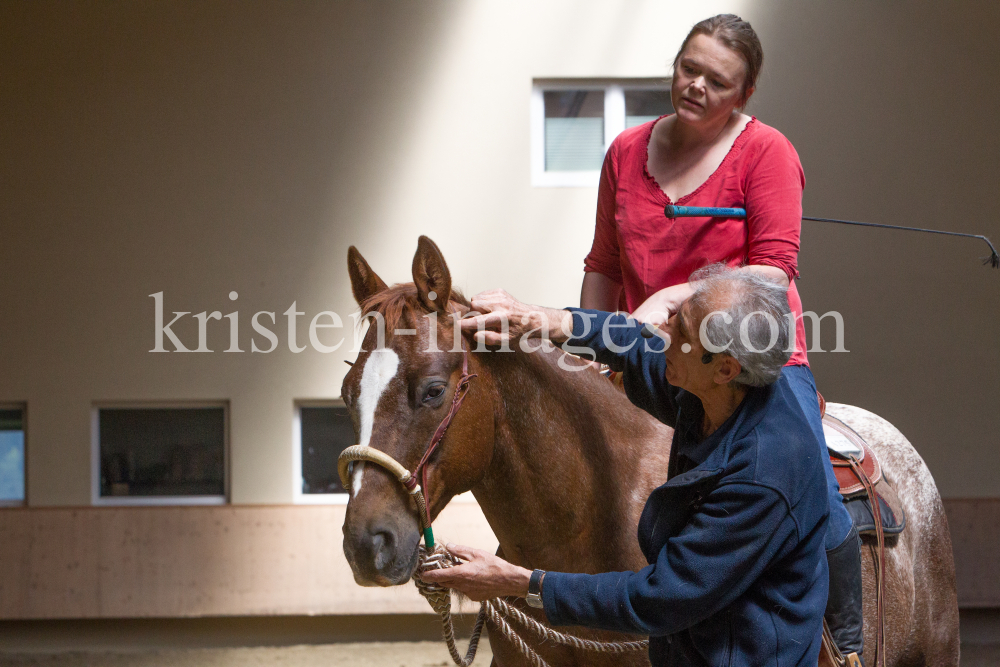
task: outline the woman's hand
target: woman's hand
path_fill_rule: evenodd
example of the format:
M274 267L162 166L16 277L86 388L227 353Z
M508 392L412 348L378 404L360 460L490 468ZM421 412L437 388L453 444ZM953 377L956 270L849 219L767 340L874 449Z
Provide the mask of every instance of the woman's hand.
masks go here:
M684 301L693 295L695 290L695 285L689 282L671 286L656 292L640 305L631 315L640 322L661 326L674 314L679 310ZM758 273L786 287L789 283L788 278L782 269L765 265L749 265L741 269Z
M693 294L694 290L690 283L683 283L665 288L655 293L639 306L632 314L635 319L644 323L648 323L658 326L665 324L668 319L679 310L683 302Z
M474 338L478 341L493 346L503 345L527 335L534 337L546 338L556 343L565 341L571 331L571 314L567 311L531 306L518 301L505 291L498 289L480 293L471 299L472 311L459 322L463 331L476 331Z
M744 270L754 271L761 274L786 288L789 286L789 276L781 269L773 266L765 265L747 265Z
M513 564L487 552L459 545L447 544L448 551L466 562L449 568L437 570L427 570L419 575L423 580L436 583L455 589L476 602L496 597L512 596L525 597L528 592L528 587L531 571Z

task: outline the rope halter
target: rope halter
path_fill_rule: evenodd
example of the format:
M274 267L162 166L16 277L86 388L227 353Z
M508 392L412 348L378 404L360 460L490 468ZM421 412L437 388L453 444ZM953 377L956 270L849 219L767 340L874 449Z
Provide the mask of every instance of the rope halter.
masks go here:
M437 427L420 461L412 474L398 462L386 453L368 446L356 445L346 448L338 458L338 471L342 485L346 489L350 488L350 466L355 462L369 462L377 464L390 472L406 488L417 504L418 518L426 547L431 552L435 547L430 512L424 493L427 488L427 464L431 456L443 439L452 420L462 403L469 389L471 381L477 375L469 373L468 354L463 341L459 338L462 343L463 362L462 374L457 383L449 410Z

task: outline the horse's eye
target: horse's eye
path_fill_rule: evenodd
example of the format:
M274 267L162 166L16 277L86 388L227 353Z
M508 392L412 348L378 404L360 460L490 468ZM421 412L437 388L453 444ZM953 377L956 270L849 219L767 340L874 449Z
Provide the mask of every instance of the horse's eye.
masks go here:
M436 384L429 386L425 392L424 399L425 402L429 401L433 401L442 397L445 392L445 385Z

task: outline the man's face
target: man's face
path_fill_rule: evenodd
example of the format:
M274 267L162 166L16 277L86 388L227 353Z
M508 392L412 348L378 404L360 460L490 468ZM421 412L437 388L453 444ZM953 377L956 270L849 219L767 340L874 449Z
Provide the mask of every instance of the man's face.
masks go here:
M666 367L665 378L671 385L688 390L695 394L700 395L714 386L721 355L713 355L711 363L706 364L701 361L706 351L700 341L699 333L702 315L693 308L690 299L683 303L675 315L669 318L663 328L671 339L666 353Z

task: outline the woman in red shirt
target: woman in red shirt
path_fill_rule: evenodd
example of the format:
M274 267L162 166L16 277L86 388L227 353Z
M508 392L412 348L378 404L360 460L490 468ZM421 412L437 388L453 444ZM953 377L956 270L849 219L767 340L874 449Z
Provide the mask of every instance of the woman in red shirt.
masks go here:
M801 303L795 285L804 175L796 150L780 132L741 112L753 92L764 59L760 43L750 24L733 15L719 15L696 24L685 40L674 62L671 97L676 113L625 131L614 140L604 161L599 189L595 240L585 263L581 307L609 311L624 309L643 321L661 324L694 292L687 278L698 269L716 263L748 267L788 287L789 306L796 315L795 340L805 342ZM831 511L826 544L831 575L827 620L843 654L862 653L860 541L844 505L825 451ZM825 444L814 382L803 345L797 345L784 371L820 442ZM665 218L664 205L746 208L747 218Z

